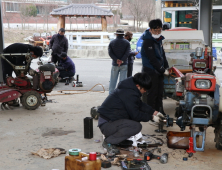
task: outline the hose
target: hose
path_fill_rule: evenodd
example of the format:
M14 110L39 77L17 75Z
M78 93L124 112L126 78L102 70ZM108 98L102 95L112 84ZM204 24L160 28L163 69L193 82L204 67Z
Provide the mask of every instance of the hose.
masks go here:
M62 95L69 95L78 94L82 94L87 93L91 91L92 92L96 92L105 93L105 89L103 85L99 83L95 85L90 89L88 90L64 90L58 91L56 91L61 93L59 94L47 94L47 96L51 96ZM103 89L103 91L93 91L92 89L96 87L97 85L101 85ZM67 91L83 91L79 93L62 93Z

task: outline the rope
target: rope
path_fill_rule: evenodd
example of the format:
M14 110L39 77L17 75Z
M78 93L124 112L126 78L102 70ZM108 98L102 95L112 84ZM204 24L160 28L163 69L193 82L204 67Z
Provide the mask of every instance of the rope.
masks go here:
M56 91L61 93L59 94L47 94L47 96L51 96L62 95L69 95L78 94L82 94L87 93L91 91L92 92L96 92L105 93L105 89L103 85L99 83L95 85L90 89L88 90L64 90L58 91ZM101 85L103 89L103 91L97 91L91 90L97 86L97 85ZM62 92L67 92L65 91L83 91L80 93L64 93Z

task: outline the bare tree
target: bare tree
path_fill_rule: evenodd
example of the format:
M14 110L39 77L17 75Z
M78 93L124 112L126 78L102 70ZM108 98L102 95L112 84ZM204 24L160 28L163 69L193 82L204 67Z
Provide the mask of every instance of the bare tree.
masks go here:
M47 26L47 31L48 29L48 25L49 19L50 15L51 17L50 12L52 12L53 9L56 8L56 5L50 4L45 4L43 7L42 12L42 16L44 19L44 25L46 22Z
M151 20L155 18L155 0L145 0L148 2L143 5L145 5L145 9L147 9L143 11L145 17L148 24L148 28L149 26L150 19Z
M120 6L117 6L116 8L117 3L119 5L121 5L122 1L120 0L106 0L106 2L109 7L109 8L112 12L114 14L113 19L113 26L116 27L117 26L117 22L118 16L120 13Z

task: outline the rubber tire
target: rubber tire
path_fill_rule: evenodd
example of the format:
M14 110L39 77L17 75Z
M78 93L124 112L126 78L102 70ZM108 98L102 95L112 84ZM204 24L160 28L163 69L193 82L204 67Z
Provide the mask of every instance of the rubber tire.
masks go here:
M38 92L34 91L29 91L25 93L24 93L22 97L21 98L21 102L24 108L28 110L34 110L38 108L41 104L41 96ZM31 96L31 95L35 96L37 99L37 103L33 106L29 106L29 105L26 101L29 96Z
M221 124L218 126L216 126L214 131L215 135L215 142L216 142L215 146L218 150L222 150L222 125Z

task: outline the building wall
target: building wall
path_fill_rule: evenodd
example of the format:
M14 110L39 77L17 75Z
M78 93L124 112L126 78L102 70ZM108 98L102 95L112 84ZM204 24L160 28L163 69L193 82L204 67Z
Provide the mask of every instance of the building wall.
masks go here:
M19 23L17 24L26 23L31 23L29 24L38 23L44 23L55 24L58 22L58 18L52 17L49 13L54 9L67 5L67 3L42 3L47 1L39 0L35 0L35 4L37 8L38 13L36 17L24 17L21 15L19 7L21 6L34 4L30 2L33 0L25 0L25 2L17 1L10 2L6 1L2 1L3 17L3 23ZM78 19L66 17L66 22L68 25L71 21L71 23L86 24L91 23L100 24L101 22L101 18L76 18ZM113 24L113 18L111 17L107 17L107 24L109 25ZM119 16L115 16L115 19L119 25L120 22L120 18ZM64 1L62 2L66 1L68 0L62 0Z

